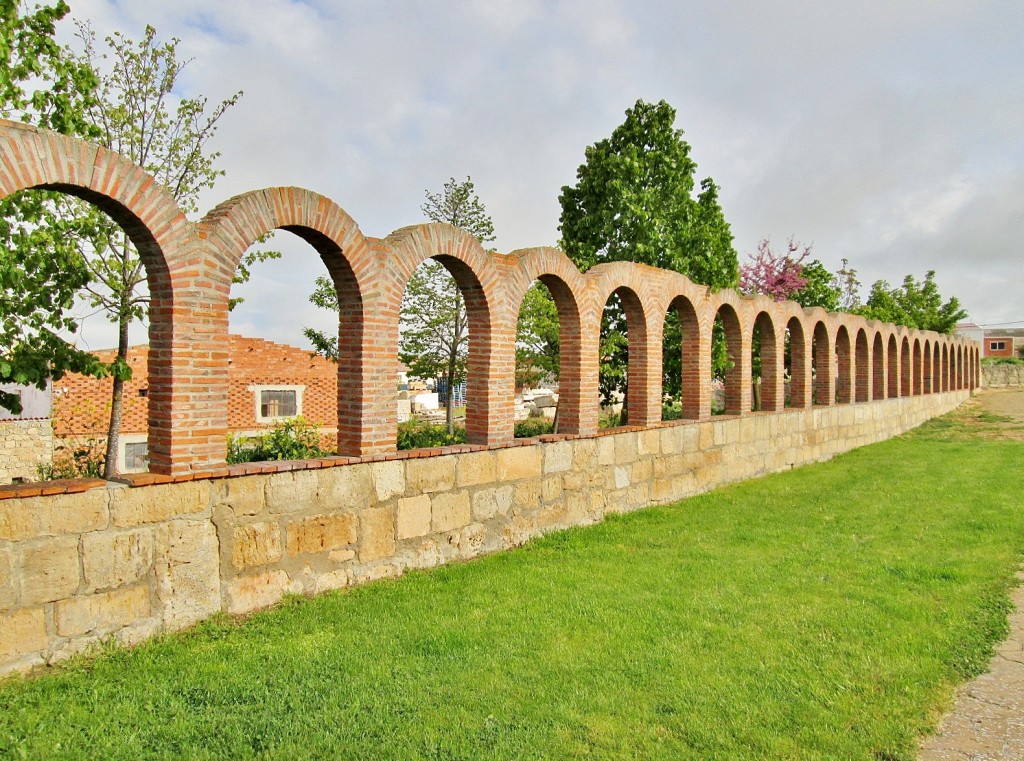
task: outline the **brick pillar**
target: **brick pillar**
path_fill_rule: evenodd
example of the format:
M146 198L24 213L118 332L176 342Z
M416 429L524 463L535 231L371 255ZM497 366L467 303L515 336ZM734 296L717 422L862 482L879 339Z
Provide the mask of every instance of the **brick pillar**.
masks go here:
M814 328L813 339L814 367L814 404L821 406L830 406L835 404L834 354L826 326L823 322L818 322Z
M775 412L784 408L784 338L785 328L782 329L782 338L777 333L774 324L767 314L763 313L758 318L760 337L761 367L761 410Z

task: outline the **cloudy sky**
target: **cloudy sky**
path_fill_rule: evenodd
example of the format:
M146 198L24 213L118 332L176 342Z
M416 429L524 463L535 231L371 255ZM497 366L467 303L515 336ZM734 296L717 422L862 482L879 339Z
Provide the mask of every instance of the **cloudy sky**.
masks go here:
M447 178L471 176L496 225L498 251L558 242L559 188L573 182L586 146L608 136L637 98L672 103L702 177L714 177L742 260L767 235L781 245L792 234L833 270L848 258L865 286L935 269L942 294L958 296L978 324L1023 323L1024 247L1024 4L1018 0L863 0L857 3L781 0L774 2L459 0L428 2L385 0L69 0L75 17L90 20L101 37L117 29L138 39L149 22L162 37L178 36L182 55L194 59L186 70L182 91L219 100L241 89L245 96L223 119L215 143L227 174L204 199L203 209L242 191L277 185L299 185L328 195L353 216L365 234L378 237L419 220L425 190L439 190ZM300 344L299 325L333 323L306 302L321 264L311 249L278 232L274 244L285 251L284 261L259 266L251 283L235 290L248 301L232 315L231 330ZM112 343L98 323L86 337L93 349Z

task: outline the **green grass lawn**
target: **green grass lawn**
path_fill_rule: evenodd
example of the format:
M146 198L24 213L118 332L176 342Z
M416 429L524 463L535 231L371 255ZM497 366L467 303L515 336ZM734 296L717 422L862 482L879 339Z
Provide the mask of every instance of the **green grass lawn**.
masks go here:
M191 631L0 685L0 756L40 758L422 758L913 759L919 735L947 708L955 685L985 668L993 644L1006 636L1007 593L1024 548L1024 519L1017 480L1024 444L974 434L985 421L960 414L928 424L909 435L811 466L537 540L522 549L315 599L292 601L242 622L223 615Z

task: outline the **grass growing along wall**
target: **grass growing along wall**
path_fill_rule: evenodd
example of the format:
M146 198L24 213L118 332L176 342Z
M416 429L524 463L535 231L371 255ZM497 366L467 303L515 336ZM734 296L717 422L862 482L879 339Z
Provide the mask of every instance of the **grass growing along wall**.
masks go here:
M241 621L221 616L188 632L0 686L0 756L136 758L149 757L234 758L481 758L567 757L701 759L912 759L918 737L947 705L954 685L983 669L993 644L1006 634L1007 591L1021 556L1024 521L1015 486L1006 479L1024 456L1024 443L995 437L1006 422L960 414L927 424L914 433L815 465L546 537L518 550L282 606Z

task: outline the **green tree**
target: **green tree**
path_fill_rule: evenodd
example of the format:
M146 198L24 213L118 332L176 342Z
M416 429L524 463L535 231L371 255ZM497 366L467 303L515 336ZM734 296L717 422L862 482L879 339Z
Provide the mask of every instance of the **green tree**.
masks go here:
M99 235L92 219L67 219L60 214L61 193L31 190L0 199L0 382L45 387L48 379L58 379L70 371L98 377L113 374L130 377L128 365L102 364L95 356L68 343L62 335L76 333L79 323L72 315L76 293L89 281L89 273L79 253L83 243ZM56 25L70 10L63 0L49 6L37 5L29 9L16 0L0 0L0 116L77 137L94 138L98 131L86 116L96 98L97 79L93 70L73 58L54 39ZM19 395L0 392L0 407L18 413L21 409Z
M404 292L400 315L400 357L414 376L430 379L444 377L450 390L465 379L468 350L468 314L459 288L444 266L432 259L422 263L413 274ZM467 177L463 183L452 178L445 183L441 193L426 192L426 200L421 209L430 221L447 223L469 232L482 244L494 240L493 223L477 195L471 178ZM306 326L302 332L316 352L337 362L338 356L338 337ZM339 309L337 294L331 281L323 276L317 278L310 300L314 305L336 313ZM449 392L446 407L447 428L450 435L454 429L454 395Z
M682 131L674 127L676 111L665 100L653 105L639 99L610 137L585 148L585 163L578 168L576 185L563 187L559 198L562 209L559 228L565 253L584 271L601 262L632 261L681 272L695 282L718 288L738 286L738 257L732 245L732 235L718 200L718 187L710 177L702 180L700 193L694 199L696 165ZM624 338L625 321L620 308L609 309L602 331L602 395L606 401L614 390L624 391L627 344ZM679 328L672 319L665 332L663 361L665 393L677 397L680 391L681 357ZM725 360L723 338L719 335L714 365L719 368Z
M536 280L526 291L518 314L516 348L516 380L518 385L532 385L546 378L558 379L560 367L560 327L557 307L546 286Z
M944 302L934 279L935 271L929 270L923 282L908 274L905 278L902 287L892 289L886 280L878 280L873 284L867 303L858 311L869 319L885 321L914 328L948 334L952 333L957 323L966 318L967 314L955 296Z
M433 193L425 190L426 200L420 209L430 221L450 224L473 235L482 245L495 240L493 221L487 213L484 205L476 194L474 184L468 175L465 181L459 183L452 177L444 185L441 193Z
M401 311L400 357L414 375L424 378L444 378L447 384L446 423L449 435L454 431L454 387L465 380L468 355L469 323L465 302L455 281L440 263L429 260L422 263L412 276L404 294ZM426 192L426 200L420 209L430 221L450 224L471 234L483 245L495 239L493 223L476 193L472 179L468 176L462 183L451 178L444 185L441 193Z
M446 424L449 435L454 431L454 387L465 380L468 355L468 316L464 301L455 280L439 262L427 259L415 270L405 290L400 313L400 342L399 357L410 369L410 375L423 378L444 378L449 390L446 403Z
M806 281L802 288L791 295L790 299L805 307L821 307L829 311L838 311L842 298L842 292L835 275L828 270L820 260L815 259L803 266L801 274Z

